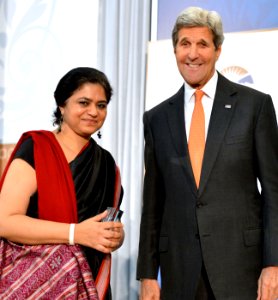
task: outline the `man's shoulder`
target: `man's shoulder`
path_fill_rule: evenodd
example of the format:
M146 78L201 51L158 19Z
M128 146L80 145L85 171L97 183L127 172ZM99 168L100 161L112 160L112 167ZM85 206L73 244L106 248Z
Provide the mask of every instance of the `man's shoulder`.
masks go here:
M224 76L220 74L219 74L217 87L221 89L225 86L226 89L230 89L232 93L233 92L237 92L245 94L251 94L254 96L266 96L267 94L257 89L253 86L251 85L247 85L233 81Z
M155 106L149 110L144 113L146 113L150 115L155 115L155 114L163 112L166 108L167 111L169 107L169 105L175 104L174 105L182 101L183 103L184 99L184 86L182 86L176 93L160 103Z

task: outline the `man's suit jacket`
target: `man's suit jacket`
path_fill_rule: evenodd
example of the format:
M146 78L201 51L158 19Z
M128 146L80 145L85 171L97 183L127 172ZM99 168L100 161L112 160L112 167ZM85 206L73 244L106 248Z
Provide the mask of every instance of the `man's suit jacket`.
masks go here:
M184 86L173 96L144 114L145 154L145 172L142 213L137 273L137 278L156 278L159 266L161 268L162 284L161 299L193 299L200 274L202 263L204 263L216 299L252 300L256 299L257 283L261 270L264 266L278 265L278 131L274 107L270 96L247 87L232 82L219 74L216 93L210 120L203 163L199 190L196 188L189 157L185 127L184 100ZM259 178L262 189L261 193L256 185Z

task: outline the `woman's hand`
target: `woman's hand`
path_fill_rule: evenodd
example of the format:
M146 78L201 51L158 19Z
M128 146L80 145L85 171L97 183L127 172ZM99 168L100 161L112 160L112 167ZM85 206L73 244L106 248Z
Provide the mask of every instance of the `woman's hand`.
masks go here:
M122 244L124 239L124 235L123 224L120 222L102 222L101 220L107 216L107 211L104 212L86 220L80 223L75 225L75 242L82 245L93 248L101 252L106 253L110 253L114 251L119 248Z

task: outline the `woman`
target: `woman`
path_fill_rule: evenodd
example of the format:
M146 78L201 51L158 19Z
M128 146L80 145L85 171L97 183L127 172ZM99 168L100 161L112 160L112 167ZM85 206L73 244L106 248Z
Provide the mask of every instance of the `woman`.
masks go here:
M31 131L23 134L13 153L1 179L0 210L0 235L1 239L0 256L0 295L6 299L38 299L38 294L44 299L82 299L111 299L111 295L109 282L111 253L121 246L124 238L123 224L117 221L102 222L107 216L107 207L113 207L118 210L123 195L118 170L110 153L98 145L90 136L101 128L107 115L107 106L113 92L105 74L95 69L82 67L71 70L59 81L54 95L57 107L54 113L54 124L58 127L53 131ZM46 278L50 268L53 273ZM12 264L15 272L9 272ZM38 271L38 265L42 268Z

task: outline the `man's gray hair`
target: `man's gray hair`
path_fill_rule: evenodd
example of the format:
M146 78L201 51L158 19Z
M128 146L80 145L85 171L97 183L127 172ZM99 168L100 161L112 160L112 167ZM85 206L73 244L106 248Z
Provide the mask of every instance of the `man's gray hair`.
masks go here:
M202 27L208 27L211 31L213 35L213 41L216 49L221 46L224 40L224 37L221 17L217 12L205 10L201 8L197 7L189 7L180 13L180 15L178 16L172 31L172 42L175 49L178 41L178 34L179 30L183 28Z

